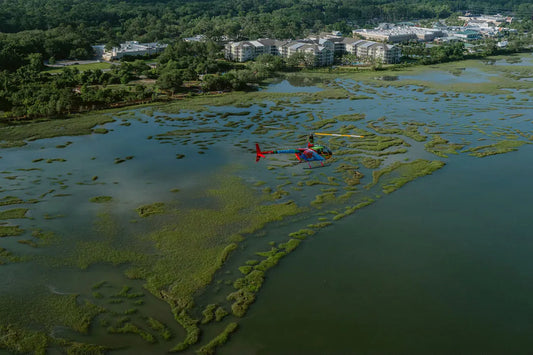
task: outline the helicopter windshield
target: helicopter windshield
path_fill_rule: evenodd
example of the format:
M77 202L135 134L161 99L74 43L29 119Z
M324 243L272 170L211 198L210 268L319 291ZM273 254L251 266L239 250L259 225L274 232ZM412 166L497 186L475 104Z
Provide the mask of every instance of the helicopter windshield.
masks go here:
M327 159L328 159L332 156L332 152L328 147L324 146L315 146L313 149L320 155Z
M323 154L326 159L330 158L332 156L332 152L329 148L324 146L323 149Z

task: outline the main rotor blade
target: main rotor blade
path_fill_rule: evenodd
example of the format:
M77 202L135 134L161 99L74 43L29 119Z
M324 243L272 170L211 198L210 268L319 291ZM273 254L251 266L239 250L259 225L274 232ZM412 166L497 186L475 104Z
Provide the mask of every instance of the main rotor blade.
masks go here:
M342 134L324 133L313 133L316 135L330 136L343 137L361 138L364 138L364 136L360 135L352 135Z

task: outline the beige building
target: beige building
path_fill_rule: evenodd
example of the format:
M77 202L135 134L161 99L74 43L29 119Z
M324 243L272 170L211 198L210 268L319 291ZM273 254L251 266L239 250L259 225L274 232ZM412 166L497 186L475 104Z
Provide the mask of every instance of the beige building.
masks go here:
M392 26L387 28L370 30L364 29L354 30L353 33L354 37L360 37L369 40L392 43L406 42L411 40L432 41L436 38L445 36L444 32L438 29L427 28L423 28L412 26Z
M356 47L356 53L357 57L365 61L373 60L386 64L398 63L401 53L399 47L392 45L383 43L379 43L368 41L363 42L365 43L359 43Z
M464 21L470 25L474 23L478 24L481 23L485 24L485 26L489 26L489 24L493 26L499 26L504 23L510 23L513 21L513 17L504 16L500 15L496 15L490 16L492 15L473 16L469 14L464 16L460 16L457 18Z
M279 55L285 58L288 58L296 53L311 53L315 58L315 66L323 66L333 64L334 53L334 44L326 39L314 38L292 41L283 41L268 39L260 39L252 41L230 42L225 45L225 59L241 62L251 60L262 54L266 54Z
M280 55L279 47L286 42L269 39L257 39L259 40L234 42L230 42L225 45L224 52L226 59L239 62L244 62L253 59L262 54L267 54Z
M243 62L254 59L260 54L269 53L275 55L279 55L286 59L297 53L311 53L314 57L314 66L328 66L334 64L334 54L341 55L347 53L353 54L365 61L376 60L384 64L399 63L401 56L401 51L399 47L395 45L380 43L352 38L348 38L335 35L321 35L299 40L287 41L283 41L268 39L260 39L253 41L230 42L225 45L225 57L229 60Z
M101 54L102 59L109 61L119 59L125 56L138 56L153 55L162 52L169 45L165 44L161 44L156 42L152 43L140 43L137 41L128 41L120 45L120 47L114 47L110 50L102 50L100 54ZM97 54L99 53L96 49ZM99 46L103 48L103 46Z
M293 55L297 53L311 53L314 57L314 66L325 66L332 65L334 60L334 46L332 42L325 42L325 41L317 43L311 40L304 42L296 41L288 43L282 47L282 54L285 58L289 58Z

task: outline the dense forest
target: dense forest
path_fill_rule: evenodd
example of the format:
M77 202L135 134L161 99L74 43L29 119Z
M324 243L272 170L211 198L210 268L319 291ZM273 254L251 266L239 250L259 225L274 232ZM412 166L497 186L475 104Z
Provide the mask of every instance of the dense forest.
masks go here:
M445 18L456 12L471 11L487 14L511 13L520 18L530 18L533 14L533 4L527 0L471 0L467 1L447 0L427 0L423 1L405 0L327 0L267 0L175 0L163 1L141 0L124 1L120 0L3 0L0 5L0 32L9 33L31 30L69 29L84 35L91 42L121 41L135 38L141 41L154 41L198 34L204 34L212 38L223 36L251 39L262 36L281 38L293 38L311 30L321 30L326 27L343 31L355 25L359 27L378 22L390 22L414 19Z
M26 56L31 53L41 53L44 59L87 58L92 55L91 44L107 44L112 45L129 40L144 42L160 41L170 43L180 38L202 34L215 41L222 39L238 40L265 37L284 39L301 37L311 32L335 29L348 34L355 27L372 26L380 22L395 22L404 20L445 18L467 10L487 14L501 13L512 14L520 19L530 19L533 15L533 4L528 0L471 0L467 1L447 0L403 1L391 0L302 0L298 1L278 0L179 0L159 1L137 0L127 1L113 0L3 0L0 4L0 69L13 70L22 63L28 63Z
M81 71L75 68L66 67L59 73L50 73L45 70L41 54L35 53L28 56L28 63L12 71L6 70L0 71L0 110L3 114L0 121L12 122L17 120L44 117L59 117L78 112L167 99L176 94L190 94L195 91L243 90L271 76L277 71L284 69L285 65L280 57L269 55L264 55L248 65L235 68L235 64L220 59L220 47L213 42L193 42L177 41L165 50L157 59L157 67L153 68L146 64L145 60L122 61L108 70L92 69ZM194 86L185 88L181 85L186 81ZM202 77L202 81L197 80Z

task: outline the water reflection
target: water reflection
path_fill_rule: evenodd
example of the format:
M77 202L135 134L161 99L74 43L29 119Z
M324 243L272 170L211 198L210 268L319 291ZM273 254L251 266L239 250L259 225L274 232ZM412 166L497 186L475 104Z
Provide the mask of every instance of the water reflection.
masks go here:
M433 82L437 82L442 84L461 83L480 83L489 82L492 77L498 76L498 74L490 74L476 68L456 68L449 71L428 71L413 75L403 75L399 77L402 80L419 80Z
M512 55L501 59L491 58L487 58L482 60L483 64L488 65L511 66L529 66L533 65L533 57L529 55L528 56L522 55Z
M399 80L399 76L386 75L384 76L377 77L374 79L378 80L387 81L397 81Z
M261 90L266 92L285 93L295 93L302 92L302 93L306 92L310 93L322 91L323 89L315 86L310 81L308 84L307 80L300 79L296 79L290 78L292 79L283 80L277 83L272 84L265 88Z

